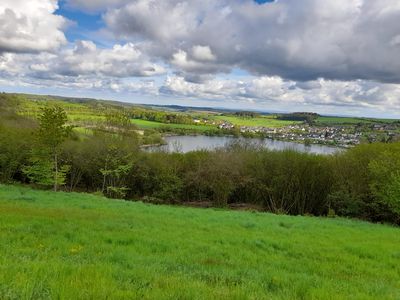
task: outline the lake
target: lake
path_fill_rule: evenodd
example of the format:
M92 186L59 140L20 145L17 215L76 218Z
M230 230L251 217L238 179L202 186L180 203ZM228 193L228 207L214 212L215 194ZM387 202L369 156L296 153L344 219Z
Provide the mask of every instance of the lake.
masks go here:
M306 145L293 142L281 141L269 139L247 138L238 138L230 136L210 136L199 135L195 136L169 136L164 138L167 144L166 145L150 147L147 149L150 151L156 151L179 152L186 153L192 151L204 149L207 150L211 150L222 147L236 141L244 141L265 147L271 150L283 150L292 149L301 152L330 155L343 150L342 148L326 146L324 145L312 145L306 146Z

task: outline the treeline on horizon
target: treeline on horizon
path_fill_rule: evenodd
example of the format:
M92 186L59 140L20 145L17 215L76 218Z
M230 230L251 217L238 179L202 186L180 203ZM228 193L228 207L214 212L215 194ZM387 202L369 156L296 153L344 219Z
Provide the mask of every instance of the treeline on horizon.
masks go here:
M337 216L352 217L377 222L400 224L400 143L390 143L364 144L344 152L328 156L300 153L293 151L272 151L245 143L234 143L214 151L198 151L184 154L160 152L152 153L141 150L138 136L122 118L117 132L112 133L93 129L93 134L82 139L67 126L65 111L60 108L45 107L38 121L16 114L14 100L3 96L0 100L0 182L29 184L39 188L84 192L99 192L108 197L168 204L199 203L208 202L219 208L232 204L243 204L254 205L270 212L295 215ZM113 126L118 126L118 119Z
M317 113L299 112L294 112L296 113L292 113L279 115L277 119L281 120L292 121L303 121L310 125L313 125L319 116Z

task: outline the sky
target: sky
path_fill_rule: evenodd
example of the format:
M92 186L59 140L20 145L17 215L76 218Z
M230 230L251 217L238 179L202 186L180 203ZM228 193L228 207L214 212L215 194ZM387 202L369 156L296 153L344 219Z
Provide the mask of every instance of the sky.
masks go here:
M0 91L45 94L106 99L138 103L218 107L276 112L312 111L324 114L400 118L400 1L396 0L301 0L101 0L0 0Z

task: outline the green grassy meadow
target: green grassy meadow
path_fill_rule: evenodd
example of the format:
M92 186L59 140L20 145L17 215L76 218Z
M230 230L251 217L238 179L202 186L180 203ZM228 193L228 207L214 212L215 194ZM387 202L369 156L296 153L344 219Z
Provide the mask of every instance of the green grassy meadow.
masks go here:
M168 123L164 123L151 121L139 119L132 119L131 122L136 125L140 128L147 129L153 129L166 128L179 129L194 130L198 131L203 132L211 130L216 129L216 126L202 125L179 124Z
M398 120L392 119L375 119L363 118L341 117L321 116L319 117L318 117L316 121L317 125L326 125L330 126L335 125L350 125L361 124L382 123L389 123L397 121Z
M333 219L281 216L263 213L148 205L143 203L112 200L92 195L72 193L55 193L48 191L37 191L22 187L0 185L0 299L400 299L400 228L338 218Z
M43 96L43 100L38 100L34 101L21 97L20 96L19 114L26 116L30 116L37 117L41 112L41 108L50 105L48 104L55 105L62 107L66 112L70 121L74 122L77 121L101 121L106 120L101 109L97 109L89 105L84 105L84 104L68 102L54 99Z
M295 124L303 123L302 122L294 121L281 120L277 119L273 116L264 116L252 118L248 118L235 116L227 116L223 115L221 116L213 116L212 118L216 120L222 121L226 121L232 124L239 126L262 127L277 128Z

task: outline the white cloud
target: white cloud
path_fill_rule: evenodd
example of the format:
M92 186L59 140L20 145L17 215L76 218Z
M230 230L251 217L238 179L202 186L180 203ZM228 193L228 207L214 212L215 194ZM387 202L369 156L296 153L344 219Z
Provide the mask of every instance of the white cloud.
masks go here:
M311 0L282 0L260 5L254 1L232 0L211 1L187 0L135 0L118 9L111 9L105 15L104 19L109 29L118 37L125 39L141 39L147 43L147 51L153 55L173 62L175 67L181 68L185 71L204 73L204 69L194 67L190 60L208 62L213 61L213 67L209 72L219 73L222 69L239 67L257 75L279 76L298 81L307 81L322 78L338 80L349 80L364 79L385 82L400 82L400 67L398 38L400 31L398 24L400 17L400 6L398 0L356 0L352 1L344 0L329 1ZM177 54L181 56L181 63L177 63ZM182 53L193 56L185 59ZM208 48L195 48L201 45Z
M194 83L186 81L183 77L175 76L171 76L166 79L164 86L159 90L164 94L202 99L216 100L221 101L234 101L251 102L260 105L280 105L286 107L294 107L307 106L311 108L321 107L332 108L335 110L339 107L347 109L343 113L349 113L349 109L372 109L384 112L396 111L400 111L400 86L396 84L384 84L361 80L349 82L327 80L321 79L307 83L307 89L300 88L301 84L291 81L285 81L278 77L270 77L266 76L254 78L250 78L246 80L220 79L211 80L203 83ZM324 111L328 109L322 108Z
M87 74L89 73L117 77L146 76L151 76L163 74L165 71L163 67L159 65L150 62L135 45L130 43L123 45L114 45L112 49L97 49L96 45L91 42L85 41L79 41L73 50L66 51L61 61L60 68L71 72L77 75Z
M31 70L39 72L53 73L65 76L85 76L90 75L114 77L142 77L159 75L165 73L164 67L158 64L150 62L148 58L133 44L129 43L122 45L116 44L110 49L99 49L92 41L77 41L74 48L61 51L58 55L39 63L37 62L29 66Z
M293 107L307 107L326 110L346 107L350 110L400 111L400 26L400 2L396 0L338 0L332 1L310 0L281 0L261 5L249 0L65 0L67 7L91 13L102 13L106 25L96 35L99 46L91 41L66 41L63 31L68 21L57 14L58 0L0 0L0 83L27 84L43 87L56 87L83 90L96 90L170 97L183 97L221 101L222 106L238 101L252 105L282 105L289 109ZM232 70L245 70L244 75L230 74ZM159 75L169 74L163 85ZM105 35L108 40L100 42Z
M216 60L216 58L214 54L212 52L209 46L203 46L195 45L197 46L193 46L192 51L193 58L199 61L207 62L208 61L212 61Z
M87 12L91 12L93 13L98 12L118 6L129 2L129 0L66 0L66 5L71 8L76 9L82 10Z
M116 44L110 49L100 49L91 41L79 41L72 47L66 48L56 53L49 53L45 52L37 54L5 53L0 56L0 78L6 78L10 81L17 81L21 83L41 86L84 89L109 89L116 92L138 92L152 94L156 94L158 89L152 80L138 81L134 77L153 77L166 73L163 66L152 62L134 45L130 43L122 45Z
M62 45L66 43L66 39L62 30L66 23L66 21L62 16L58 16L53 13L58 9L57 0L2 0L0 3L0 52L29 52L54 51Z
M209 52L203 48L193 47L193 57L189 57L188 53L182 50L178 50L177 52L172 55L172 59L170 60L170 64L180 71L191 73L195 73L204 74L214 73L223 71L223 66L212 63L215 58L211 52Z

